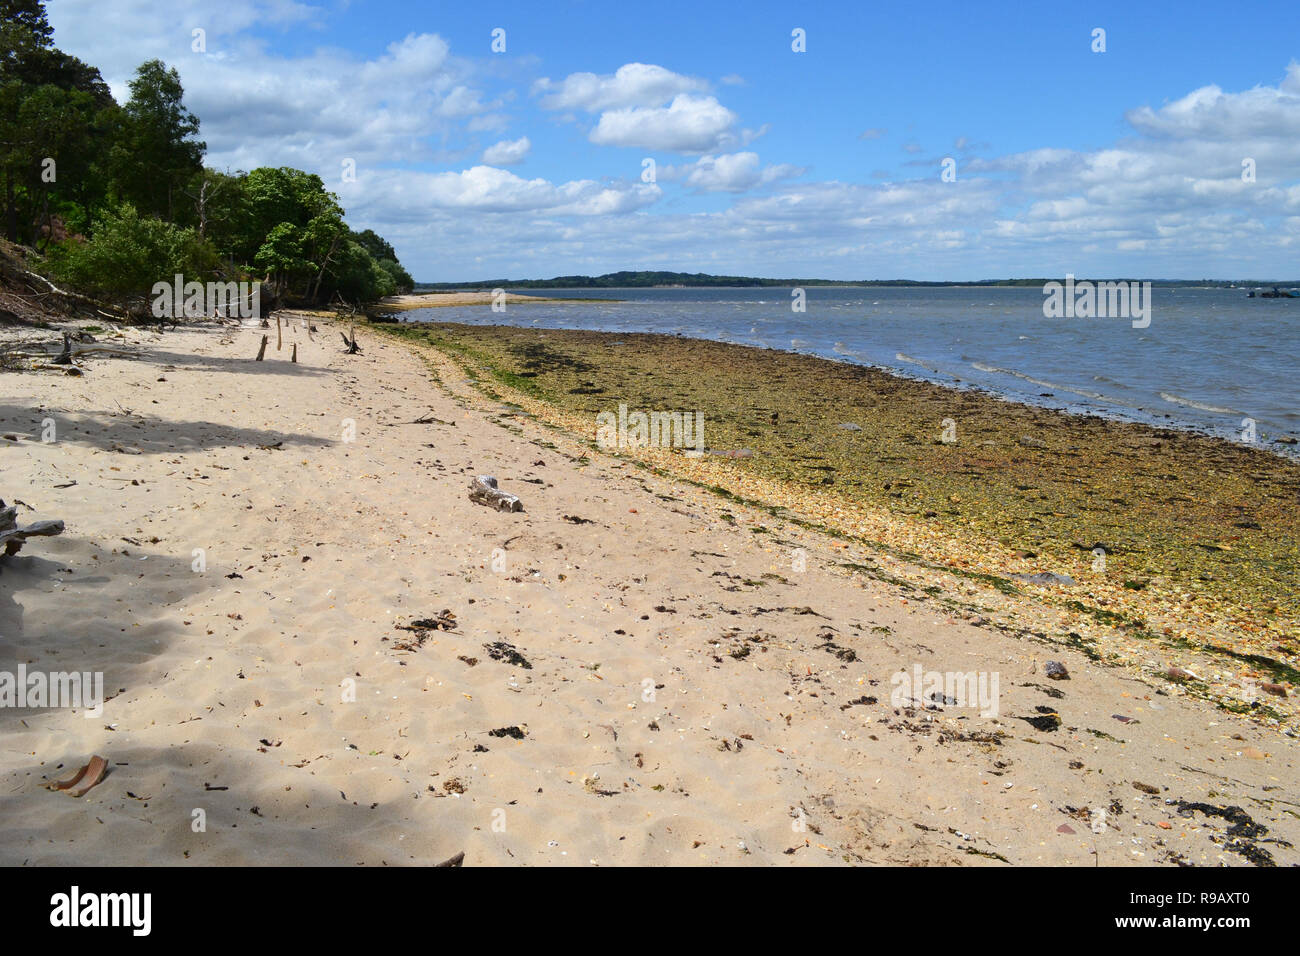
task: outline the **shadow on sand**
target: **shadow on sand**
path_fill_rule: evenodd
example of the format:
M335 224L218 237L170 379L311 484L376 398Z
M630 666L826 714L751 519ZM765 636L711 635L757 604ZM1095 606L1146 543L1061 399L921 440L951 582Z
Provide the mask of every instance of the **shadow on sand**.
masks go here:
M104 695L112 695L140 680L150 661L181 636L178 620L167 611L222 583L218 575L193 573L189 559L153 552L106 552L85 539L49 538L37 554L24 552L0 560L0 669L14 674L19 663L26 663L28 672L102 672ZM0 707L0 728L35 712L29 710Z
M131 411L66 414L55 410L0 403L0 430L11 429L33 436L40 435L46 417L54 420L57 440L107 451L150 454L163 454L222 447L259 447L277 444L322 447L334 444L332 439L268 429L241 427L210 421L172 421Z

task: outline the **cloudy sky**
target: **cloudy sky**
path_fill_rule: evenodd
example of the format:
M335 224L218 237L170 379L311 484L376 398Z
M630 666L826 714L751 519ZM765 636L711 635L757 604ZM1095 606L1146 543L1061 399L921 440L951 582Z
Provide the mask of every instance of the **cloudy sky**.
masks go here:
M214 169L286 165L319 173L340 198L353 225L384 234L419 281L454 281L658 269L783 277L961 279L1066 274L1185 278L1300 277L1300 3L1181 0L1175 3L1003 4L688 2L444 3L409 0L49 0L57 46L99 66L121 102L136 65L155 56L178 68Z

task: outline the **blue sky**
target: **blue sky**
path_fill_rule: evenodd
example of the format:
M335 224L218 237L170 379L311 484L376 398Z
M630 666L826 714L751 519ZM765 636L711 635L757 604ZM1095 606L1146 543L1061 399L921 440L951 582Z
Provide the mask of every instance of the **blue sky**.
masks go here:
M295 2L291 0L51 0L48 8L59 46L101 67L120 99L137 62L156 55L178 68L216 169L286 164L318 172L339 195L353 224L387 235L417 279L445 281L658 269L795 277L955 279L1074 273L1163 277L1292 277L1300 272L1300 3L1258 3L920 4L840 3L537 3ZM806 53L790 49L794 28L806 30ZM955 160L956 181L941 180L943 159ZM1105 29L1105 53L1092 51L1094 28ZM495 28L505 30L505 53L490 49ZM342 179L344 161L355 161L355 182ZM192 50L194 29L204 30L205 49ZM1254 181L1242 180L1244 160L1254 160ZM654 182L642 179L645 160L655 161Z

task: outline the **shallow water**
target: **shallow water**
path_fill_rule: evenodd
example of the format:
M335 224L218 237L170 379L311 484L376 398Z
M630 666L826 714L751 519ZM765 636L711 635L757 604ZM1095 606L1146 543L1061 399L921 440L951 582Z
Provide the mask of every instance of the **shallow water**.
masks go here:
M931 381L985 389L1019 401L1120 418L1194 428L1238 440L1250 418L1261 442L1300 432L1300 299L1247 299L1245 289L1153 288L1149 328L1134 328L1128 318L1045 318L1042 288L807 287L805 313L791 311L791 289L773 288L519 290L529 295L610 299L623 301L514 305L496 313L482 306L410 310L402 315L406 321L439 321L626 332L659 332L793 351L881 367Z

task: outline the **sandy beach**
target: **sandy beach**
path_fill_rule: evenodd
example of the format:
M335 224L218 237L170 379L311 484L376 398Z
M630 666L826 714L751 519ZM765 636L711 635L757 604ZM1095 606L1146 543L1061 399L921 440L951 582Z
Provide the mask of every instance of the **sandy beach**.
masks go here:
M492 290L486 291L452 291L415 293L391 296L381 301L375 309L379 310L404 311L414 309L446 307L489 305L496 301L506 304L525 304L552 301L567 301L510 292L505 292L500 298L494 297Z
M0 669L102 671L107 701L99 718L71 710L0 709L6 739L0 761L0 862L8 864L435 864L463 851L466 865L841 865L845 864L1284 865L1300 862L1296 739L1170 684L910 588L849 569L864 558L855 542L600 451L517 404L494 400L446 353L360 328L361 354L346 355L329 320L288 318L281 348L254 362L262 330L204 327L123 333L133 358L87 357L80 378L53 372L0 375L1 495L20 498L20 519L63 518L67 530L0 562ZM916 694L908 707L890 702L899 673L996 674L997 716ZM108 760L108 777L79 799L46 789L98 753ZM483 473L523 500L522 513L497 512L468 500L470 479ZM1064 664L1068 680L1049 679L1048 661Z

